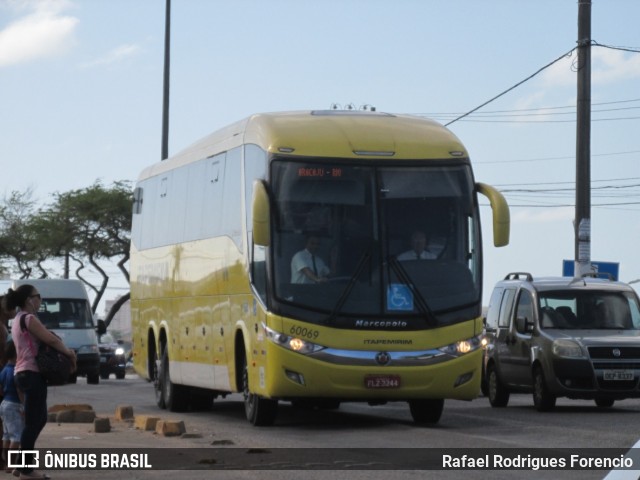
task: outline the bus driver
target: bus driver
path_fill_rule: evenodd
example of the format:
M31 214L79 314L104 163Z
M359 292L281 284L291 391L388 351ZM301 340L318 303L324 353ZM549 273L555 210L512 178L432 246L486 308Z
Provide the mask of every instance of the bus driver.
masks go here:
M320 242L318 237L314 235L309 235L306 239L305 249L298 252L292 257L291 266L291 283L302 284L306 284L326 282L328 279L327 277L331 272L329 268L325 263L317 254L317 252Z
M415 231L410 238L411 249L398 255L396 260L402 261L413 260L436 259L436 255L427 249L427 237L425 233L421 231Z

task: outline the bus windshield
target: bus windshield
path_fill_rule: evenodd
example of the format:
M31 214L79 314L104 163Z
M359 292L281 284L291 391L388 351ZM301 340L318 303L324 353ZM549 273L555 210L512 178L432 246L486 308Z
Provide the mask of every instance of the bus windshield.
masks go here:
M403 328L425 328L469 319L468 313L455 315L463 309L479 307L481 257L477 208L474 201L472 176L468 164L435 165L433 161L399 165L359 165L320 160L314 163L274 160L271 174L276 213L274 221L272 259L275 299L283 309L288 305L302 311L322 313L305 319L339 324L339 319L354 318L361 324L381 324L375 318L404 320L383 324Z

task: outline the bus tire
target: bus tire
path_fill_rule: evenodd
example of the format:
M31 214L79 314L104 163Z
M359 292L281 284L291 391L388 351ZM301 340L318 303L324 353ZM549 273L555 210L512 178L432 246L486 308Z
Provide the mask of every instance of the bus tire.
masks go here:
M409 400L408 402L411 414L415 424L437 424L441 417L444 405L444 399L418 399L414 400Z
M274 423L277 413L278 401L267 399L256 394L251 393L249 385L249 378L247 361L245 356L244 360L242 374L242 390L244 402L246 419L254 426L269 426Z
M166 408L173 412L179 412L187 410L188 404L188 389L184 386L175 384L171 381L169 361L168 348L164 348L160 371L162 390L162 394Z
M153 381L155 397L157 406L162 409L166 409L166 404L164 394L164 388L162 382L162 377L160 373L161 369L161 363L157 353L154 348L153 357L151 361L149 366L151 371L151 380Z

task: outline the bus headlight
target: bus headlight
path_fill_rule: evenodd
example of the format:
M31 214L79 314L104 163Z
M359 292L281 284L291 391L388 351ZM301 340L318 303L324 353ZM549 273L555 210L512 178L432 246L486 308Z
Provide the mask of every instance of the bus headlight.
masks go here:
M482 346L482 336L477 336L465 340L459 341L449 345L437 349L446 354L454 356L460 356L472 352L476 350Z
M297 337L293 337L276 331L264 325L263 325L266 335L269 340L277 345L302 354L308 355L317 352L326 348L326 347L319 345Z

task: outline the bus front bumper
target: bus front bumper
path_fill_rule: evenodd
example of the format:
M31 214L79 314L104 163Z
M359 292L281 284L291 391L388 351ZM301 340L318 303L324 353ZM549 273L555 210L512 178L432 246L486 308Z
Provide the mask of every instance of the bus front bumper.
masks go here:
M267 360L261 372L254 372L261 378L264 388L262 394L271 398L338 398L343 400L366 401L397 400L440 398L471 400L478 396L480 388L482 353L481 349L459 356L442 355L435 352L431 355L427 352L351 352L328 350L312 355L304 355L270 344L267 348ZM385 365L374 364L386 361Z

